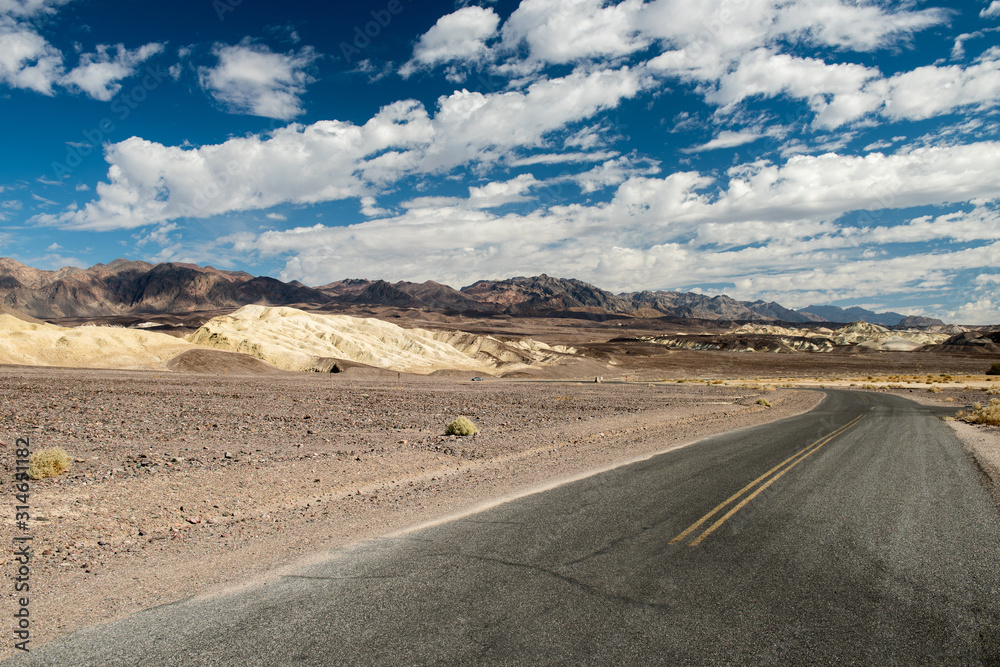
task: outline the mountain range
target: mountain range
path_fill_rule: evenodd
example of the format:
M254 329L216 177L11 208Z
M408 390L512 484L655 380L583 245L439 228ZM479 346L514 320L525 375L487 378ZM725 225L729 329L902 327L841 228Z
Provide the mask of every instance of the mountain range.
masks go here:
M815 305L795 311L774 302L736 300L724 295L711 296L689 292L649 291L614 294L579 280L556 278L545 275L479 281L460 290L431 281L421 283L358 279L347 279L311 288L301 283L183 263L152 263L122 259L84 269L68 267L53 271L35 269L8 258L0 258L0 304L41 319L101 317L114 315L178 313L235 308L245 305L336 307L366 306L439 311L446 314L474 316L577 317L595 319L629 317L796 323L865 321L886 326L927 326L944 323L939 320L890 312L878 313L865 309Z

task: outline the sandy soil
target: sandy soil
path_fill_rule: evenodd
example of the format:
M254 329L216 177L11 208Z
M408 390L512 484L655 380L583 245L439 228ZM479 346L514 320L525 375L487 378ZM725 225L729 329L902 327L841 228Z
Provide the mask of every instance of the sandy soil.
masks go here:
M7 408L0 423L3 476L0 492L11 493L14 438L29 435L33 451L50 446L63 446L76 461L68 474L32 483L31 506L36 557L32 564L32 605L36 645L86 625L111 620L154 605L237 586L331 548L442 518L571 477L686 444L704 436L800 413L817 404L819 393L699 384L660 385L489 380L471 383L467 377L372 377L356 373L227 377L187 374L18 367L0 367L0 397ZM472 418L482 429L474 439L442 436L445 424L460 414ZM3 519L7 535L15 533L12 509ZM774 405L768 409L755 403L762 394Z

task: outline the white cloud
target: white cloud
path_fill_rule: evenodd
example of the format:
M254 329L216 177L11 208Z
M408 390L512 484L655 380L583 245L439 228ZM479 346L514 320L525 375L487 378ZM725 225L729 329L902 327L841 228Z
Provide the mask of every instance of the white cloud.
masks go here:
M641 89L652 85L652 80L639 70L624 67L614 70L576 71L562 78L541 80L529 86L526 91L510 91L486 94L461 90L439 100L439 109L434 118L436 133L435 142L427 149L426 170L449 168L473 159L485 163L492 162L515 148L532 148L540 146L547 135L572 123L589 118L600 111L616 107L622 99L634 97Z
M705 143L688 149L683 150L689 153L741 146L756 141L765 135L754 132L742 131L732 131L726 130L720 132L717 136Z
M519 158L512 158L508 160L508 164L513 167L529 166L539 164L555 164L568 163L595 162L615 157L619 154L614 151L597 151L589 153L576 152L566 153L548 153L536 154Z
M994 292L991 297L985 297L976 301L966 303L954 310L947 312L948 321L968 325L995 325L1000 323L999 311L1000 313L1000 293Z
M706 205L705 212L717 218L774 220L836 215L855 210L875 210L960 202L981 198L989 199L1000 197L1000 183L988 174L1000 168L1000 142L981 142L967 145L920 148L889 155L874 152L864 156L846 156L835 154L793 156L783 165L750 165L731 171L732 177L726 189L717 200Z
M238 137L220 144L188 149L166 146L135 137L107 147L106 158L111 165L108 173L109 181L97 184L98 199L79 210L69 210L57 217L40 218L38 222L93 229L131 228L185 217L208 217L229 212L268 208L285 202L304 204L368 195L370 177L366 177L366 169L384 172L387 154L400 157L396 174L403 174L410 163L397 152L384 153L389 147L399 151L428 143L434 132L423 108L411 101L387 106L362 127L338 121L322 121L309 126L293 125L276 130L268 137Z
M608 160L586 172L570 176L569 180L576 182L584 193L591 193L612 186L617 186L634 177L649 176L659 172L658 163L649 161L638 162L629 157L624 156L616 159Z
M893 76L887 81L888 95L885 104L885 115L895 119L903 118L913 120L918 120L947 113L961 107L972 106L984 108L997 106L1000 102L1000 57L977 63L964 69L958 66L926 66Z
M879 71L853 64L829 64L817 59L793 57L785 54L777 54L762 48L750 52L739 61L735 69L720 78L717 89L706 96L709 101L728 107L754 96L772 97L784 93L807 100L816 115L816 124L826 127L836 127L877 109L882 101L876 91L865 90L866 83L879 76Z
M271 212L264 215L268 219L278 221L287 221L287 216L275 212Z
M903 224L860 229L850 228L844 230L845 236L859 242L883 245L890 243L914 243L942 239L965 242L1000 239L1000 215L997 211L983 207L978 207L970 212L955 212L937 216L923 216Z
M97 52L80 55L80 64L61 79L62 85L85 92L92 98L103 101L110 101L121 88L120 81L134 75L138 65L163 51L164 45L157 43L151 43L134 50L128 50L121 44L115 45L115 55L111 54L111 47L104 45L97 45Z
M766 294L792 301L798 293L828 293L828 299L871 297L904 291L919 292L947 287L957 271L997 266L1000 261L1000 221L993 207L979 206L966 213L958 212L860 230L837 222L845 213L861 209L903 208L1000 197L1000 186L992 176L1000 165L1000 144L988 143L865 156L799 156L778 167L757 162L732 169L729 180L715 194L709 189L720 184L697 172L675 173L663 178L629 177L607 204L550 205L528 213L496 215L482 204L494 196L505 202L541 185L528 177L471 190L467 198L422 197L406 203L404 214L345 227L319 226L238 237L233 251L273 256L290 254L283 278L319 283L365 272L377 265L390 279L432 279L461 284L481 277L544 272L577 276L609 289L640 289L660 286L735 281L734 293L750 299ZM980 246L884 258L883 246L935 238Z
M31 90L46 95L54 95L53 87L61 75L63 67L61 53L28 25L17 23L0 15L0 81L11 87Z
M640 0L627 0L617 3L607 3L602 0L522 0L517 8L504 24L502 31L504 44L509 49L514 50L522 43L527 45L532 59L549 63L563 64L589 58L612 58L630 54L648 45L649 40L639 37L636 17L643 4Z
M306 71L318 55L309 47L285 54L275 53L264 46L254 44L246 40L238 45L216 45L212 51L218 58L217 66L199 68L200 85L231 113L246 114L286 120L296 117L304 112L300 98L305 92L307 84L314 80Z
M432 28L420 38L414 49L413 58L400 69L400 74L405 78L410 76L421 66L427 67L458 60L466 62L478 60L484 56L487 50L486 41L495 35L500 19L493 9L474 6L469 6L440 18Z
M74 91L81 91L98 100L107 101L120 89L119 81L134 75L137 65L162 51L163 45L151 43L130 51L120 44L115 47L117 52L112 56L107 45L98 45L96 53L85 53L80 56L79 64L67 74L62 53L48 42L30 21L40 16L54 14L58 8L70 0L3 0L0 4L0 82L14 88L26 89L50 96L55 94L55 86L62 86Z
M375 197L371 196L365 196L360 198L361 207L360 212L367 217L382 217L390 215L390 211L377 206L377 201Z
M989 6L980 11L980 16L984 18L990 18L1000 16L1000 0L993 0Z
M305 204L372 195L374 191L409 174L445 172L463 164L489 164L508 157L517 148L541 146L549 134L618 104L622 98L635 95L647 82L634 69L573 73L560 79L540 81L521 91L486 94L461 90L438 100L439 109L432 120L420 103L410 100L386 106L362 127L339 121L322 121L308 126L292 125L264 137L239 137L220 144L188 149L166 146L135 137L107 147L108 181L97 185L98 200L58 216L40 218L39 222L97 229L129 228L184 217L208 217L229 212L268 208L283 203Z

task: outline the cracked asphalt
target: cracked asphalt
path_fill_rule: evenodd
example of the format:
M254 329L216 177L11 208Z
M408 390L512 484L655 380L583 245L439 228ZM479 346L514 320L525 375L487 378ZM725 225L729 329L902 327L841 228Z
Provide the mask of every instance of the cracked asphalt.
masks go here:
M104 665L701 664L1000 664L1000 515L976 468L935 410L889 395L832 391L811 413L759 427L735 431L643 461L516 500L461 519L333 551L326 560L236 592L162 606L107 625L91 627L4 663L14 665Z

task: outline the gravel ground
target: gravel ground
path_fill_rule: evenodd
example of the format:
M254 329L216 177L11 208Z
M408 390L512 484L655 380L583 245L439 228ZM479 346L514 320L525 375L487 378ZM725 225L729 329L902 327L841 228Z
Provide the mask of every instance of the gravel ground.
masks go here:
M31 575L33 646L79 628L194 595L210 594L261 579L341 545L434 521L574 476L653 454L713 434L801 413L818 403L819 393L699 384L669 385L502 381L410 376L373 378L351 373L239 377L119 371L0 367L2 492L12 493L15 437L29 436L33 451L60 445L75 459L71 469L59 477L33 482L30 501L35 552ZM443 436L445 425L457 415L470 417L482 429L473 439ZM8 536L16 534L13 505L3 518ZM16 565L9 555L3 565L10 575ZM770 409L755 403L763 395L774 405Z

